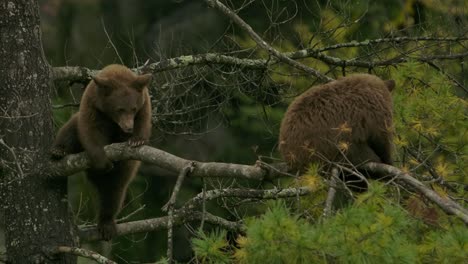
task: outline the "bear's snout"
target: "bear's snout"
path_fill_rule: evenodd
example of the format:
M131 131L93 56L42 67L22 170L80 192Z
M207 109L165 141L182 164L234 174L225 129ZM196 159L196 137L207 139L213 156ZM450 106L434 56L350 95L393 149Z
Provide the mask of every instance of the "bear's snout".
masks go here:
M133 133L133 127L129 127L127 128L122 128L122 130L126 133L130 134Z
M122 120L118 123L123 132L130 134L133 133L134 123L133 117L131 118L127 118L123 120Z

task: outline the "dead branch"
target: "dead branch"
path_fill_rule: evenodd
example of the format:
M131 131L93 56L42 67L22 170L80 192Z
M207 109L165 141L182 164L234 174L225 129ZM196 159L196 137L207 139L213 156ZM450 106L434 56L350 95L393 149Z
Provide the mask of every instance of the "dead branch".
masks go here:
M117 263L95 252L82 248L75 247L61 246L57 246L59 247L50 248L46 248L45 251L51 254L62 254L60 253L70 254L90 259L102 264L115 264Z

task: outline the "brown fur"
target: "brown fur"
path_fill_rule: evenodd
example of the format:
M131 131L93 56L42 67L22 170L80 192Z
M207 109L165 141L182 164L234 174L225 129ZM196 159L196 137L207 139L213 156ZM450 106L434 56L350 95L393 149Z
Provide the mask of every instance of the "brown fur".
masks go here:
M100 199L100 210L98 224L98 229L105 240L111 239L116 233L115 219L121 208L129 183L134 177L140 165L139 161L129 160L112 162L105 156L104 146L113 143L128 141L129 145L136 146L144 144L149 140L151 132L151 103L147 87L151 80L151 75L136 75L123 65L109 65L102 70L88 85L82 97L79 110L60 130L55 141L51 152L53 158L61 158L68 154L85 151L91 160L91 168L87 170L87 177L96 188Z
M395 86L394 81L383 81L378 77L367 74L356 74L333 81L310 89L295 99L289 107L282 121L279 139L279 149L283 159L287 162L291 169L298 170L303 172L311 162L344 162L349 161L355 165L370 161L392 164L392 101L390 92Z

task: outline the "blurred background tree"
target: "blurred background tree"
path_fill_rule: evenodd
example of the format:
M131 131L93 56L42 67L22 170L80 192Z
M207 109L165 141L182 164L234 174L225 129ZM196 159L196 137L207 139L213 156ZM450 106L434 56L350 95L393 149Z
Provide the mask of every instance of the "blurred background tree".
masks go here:
M466 101L468 76L466 66L468 5L464 0L443 1L423 0L392 1L304 1L265 0L261 1L228 1L229 5L265 39L281 52L292 52L302 49L318 49L317 55L299 61L333 78L356 72L368 72L396 80L398 89L394 92L397 166L422 175L438 192L454 199L466 206L468 138L467 105ZM227 65L200 65L156 73L151 93L154 110L154 130L151 145L188 159L253 164L257 159L277 161L276 145L280 121L289 101L315 83L315 79L284 64L274 63L271 67L254 69ZM110 63L120 63L133 67L183 55L206 53L218 53L252 59L269 57L245 32L202 1L96 0L40 0L40 5L45 55L52 66L82 66L97 70ZM258 214L271 207L273 211L259 219L249 221L247 236L237 241L240 249L233 249L213 238L196 232L199 225L186 225L177 229L174 248L176 259L186 262L193 259L194 253L201 262L236 261L256 264L271 253L257 250L268 239L279 239L274 235L259 238L262 226L279 214L286 233L310 234L310 237L292 236L303 247L309 246L316 262L338 261L357 262L380 259L382 252L359 257L345 247L339 250L344 238L322 242L323 236L336 237L325 232L356 232L357 237L363 233L361 226L348 226L348 222L364 217L379 228L389 228L388 233L378 233L362 245L363 252L379 243L400 243L413 245L385 260L412 262L418 258L415 252L421 252L422 260L431 254L442 258L451 251L432 251L430 245L447 238L436 232L461 224L408 193L397 196L383 187L378 196L388 202L370 216L369 204L361 203L327 221L320 218L327 187L323 184L313 196L300 203L294 199L287 203L295 208L294 216L283 206L221 199L207 205L209 210L233 221ZM168 201L176 176L155 166L143 166L139 176L132 184L123 216L144 205L144 209L126 220L149 218L165 215L160 208ZM87 246L109 253L116 261L124 263L156 261L166 254L166 231L118 237L112 244L91 244ZM69 194L77 224L93 224L95 207L92 190L83 177L70 177ZM60 82L53 99L56 124L59 128L77 108L66 104L77 104L86 83ZM232 180L189 179L185 183L178 201L186 200L205 188L217 188L229 186L270 187L285 187L296 183L288 179L264 184ZM287 251L276 251L278 263L301 261L310 256ZM438 38L459 37L458 41L410 41L419 36ZM407 229L428 231L418 239L408 236ZM309 173L301 183L308 184L320 181L314 173ZM211 255L202 249L217 243L222 246ZM373 41L379 38L407 38L401 41ZM391 229L385 212L389 212L396 222ZM320 59L319 54L335 58L335 64ZM423 241L429 241L423 249L417 247ZM195 254L190 241L194 237L202 240L194 240ZM447 54L465 54L449 59ZM231 235L216 231L218 237ZM294 254L299 259L290 259L288 254ZM280 247L291 242L281 240ZM464 236L461 242L466 246L467 240ZM348 43L346 47L333 46Z

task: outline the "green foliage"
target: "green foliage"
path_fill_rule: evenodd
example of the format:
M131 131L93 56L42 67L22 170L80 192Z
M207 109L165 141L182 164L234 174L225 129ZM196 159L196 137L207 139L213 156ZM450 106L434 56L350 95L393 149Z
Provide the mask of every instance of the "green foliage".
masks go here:
M464 263L468 258L468 229L463 226L457 226L447 232L430 232L425 238L425 243L419 246L419 250L424 262L443 263Z
M235 254L237 260L241 263L299 263L303 261L316 259L316 255L315 251L310 249L311 243L310 231L307 222L295 216L291 216L288 210L283 202L277 202L263 215L261 219L250 219L247 224L247 236L239 239L239 243L241 247Z
M198 260L202 263L230 263L230 257L226 253L226 249L228 248L228 244L225 239L226 235L226 231L222 230L222 231L217 230L208 234L203 233L202 231L198 232L198 237L192 239L192 243L194 252Z
M418 173L429 175L426 166L421 166L422 160L427 164L431 164L434 171L446 181L456 181L467 184L468 180L466 173L468 169L468 124L467 120L468 106L467 102L456 95L453 82L444 75L426 65L414 62L408 62L392 72L392 78L395 78L398 85L394 93L394 118L397 137L395 142L399 150L400 160L403 166L408 169L419 168Z
M291 214L285 203L280 201L272 203L266 213L258 218L250 218L246 224L247 228L246 235L238 238L239 248L235 250L234 256L237 263L422 263L432 262L443 263L461 263L468 258L468 230L462 226L446 229L429 229L426 225L410 216L405 209L386 198L390 190L382 184L372 183L369 191L361 195L353 205L340 211L334 217L321 219L318 223L313 224L297 215ZM197 240L199 244L203 244L203 248L219 248L223 243L218 240L223 237L215 234L216 239L207 237L204 241ZM205 254L204 263L214 263L217 259L209 259L209 254ZM197 246L196 253L201 247ZM203 243L214 244L209 246ZM228 258L223 254L224 259Z

